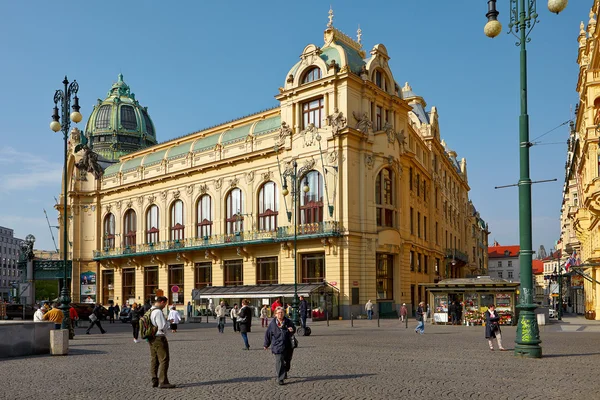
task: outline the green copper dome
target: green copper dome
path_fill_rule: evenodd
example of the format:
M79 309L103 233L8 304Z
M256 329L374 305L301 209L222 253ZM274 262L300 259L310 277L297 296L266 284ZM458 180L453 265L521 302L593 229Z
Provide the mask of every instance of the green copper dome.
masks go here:
M156 135L154 126L147 111L147 107L141 107L129 87L123 80L123 75L119 74L117 82L112 85L111 89L104 100L99 99L92 112L86 126L86 135L90 140L91 146L96 153L109 160L116 161L122 156L156 144Z

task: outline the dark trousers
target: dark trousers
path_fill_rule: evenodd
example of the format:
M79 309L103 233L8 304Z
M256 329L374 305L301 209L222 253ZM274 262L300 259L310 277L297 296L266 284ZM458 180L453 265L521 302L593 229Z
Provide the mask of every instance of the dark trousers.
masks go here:
M138 339L139 331L139 321L132 321L131 323L133 332L133 336L136 340Z
M225 332L224 331L225 321L225 317L219 317L218 324L218 331L221 333Z
M248 337L246 332L241 332L241 335L243 339L246 350L250 348L248 340Z
M306 322L307 318L306 315L302 315L304 316L301 316L301 324L302 328L306 329Z
M100 329L102 333L105 333L105 331L102 326L100 321L98 318L98 320L91 322L90 325L87 330L86 333L90 333L89 332L94 325L97 325L99 329Z
M236 322L237 320L237 318L232 318L233 327L234 331L235 332L239 331L239 327Z
M149 340L151 365L151 378L153 383L157 382L162 385L170 383L169 382L167 374L169 366L169 357L170 359L168 342L165 336L157 336L153 339Z
M75 335L75 332L74 327L75 321L71 319L69 319L69 339L73 339Z
M276 366L275 364L276 369L277 379L280 381L284 380L287 372L290 370L293 353L293 349L286 349L283 353L279 354L274 354L276 361Z
M113 314L110 314L109 317L109 323L114 323L115 319Z

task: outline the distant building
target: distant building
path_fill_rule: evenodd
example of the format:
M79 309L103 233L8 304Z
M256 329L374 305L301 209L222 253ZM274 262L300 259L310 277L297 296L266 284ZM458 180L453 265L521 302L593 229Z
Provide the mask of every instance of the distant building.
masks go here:
M548 299L545 295L546 282L547 282L544 278L544 261L537 259L532 260L532 268L534 280L534 302L539 305L548 304L544 301Z
M11 282L17 281L20 282L25 278L21 275L21 271L17 267L17 263L19 259L20 251L20 243L23 239L15 238L13 229L0 226L0 298L6 301L10 298L11 288Z
M493 278L499 278L511 281L520 281L520 266L519 257L520 245L500 246L496 241L493 246L488 247L489 269L489 276Z

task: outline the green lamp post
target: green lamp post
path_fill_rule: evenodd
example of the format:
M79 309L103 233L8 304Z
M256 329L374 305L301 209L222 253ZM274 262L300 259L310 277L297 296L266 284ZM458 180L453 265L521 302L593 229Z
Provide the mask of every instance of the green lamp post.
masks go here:
M69 305L71 301L67 284L68 276L68 230L67 191L68 183L67 174L68 152L68 138L71 120L76 123L82 121L82 116L79 111L80 108L77 94L79 87L76 81L70 83L65 75L63 82L64 90L56 90L54 97L54 101L55 105L53 111L52 120L50 127L52 131L57 132L62 130L64 143L63 190L63 241L62 245L63 265L63 285L59 299L60 304L59 309L61 309L64 315L61 329L69 329ZM70 102L73 96L73 111L69 113ZM62 127L59 121L61 117L59 114L59 103L63 122Z
M537 21L536 0L510 0L510 15L509 32L518 38L517 44L520 48L520 103L521 113L519 119L520 175L518 184L519 190L520 272L521 288L518 308L520 312L518 320L516 343L514 354L518 356L533 358L540 358L542 354L541 341L539 337L539 330L535 313L536 305L533 300L534 295L532 265L532 228L531 205L531 188L529 150L531 146L529 139L529 119L527 108L527 61L526 44L530 40L529 35ZM488 21L484 28L485 35L492 38L498 36L501 31L501 25L497 18L499 13L496 8L496 0L489 0L487 15ZM551 12L559 14L567 5L569 0L548 0L548 8Z

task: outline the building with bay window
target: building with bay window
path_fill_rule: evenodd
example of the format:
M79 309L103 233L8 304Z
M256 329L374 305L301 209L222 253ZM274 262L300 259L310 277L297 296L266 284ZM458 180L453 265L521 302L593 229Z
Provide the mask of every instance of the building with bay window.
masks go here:
M467 276L488 269L480 257L482 246L487 246L487 227L470 202L466 162L441 139L437 110L414 92L409 84L399 85L389 63L390 57L385 46L379 43L366 52L360 39L349 38L330 23L325 31L322 45L308 44L288 72L283 71L276 107L158 144L148 110L138 105L121 75L106 99L93 110L85 133L94 149L99 148L106 161L114 160L98 182L89 174L76 172L69 184L72 213L69 229L73 244L74 274L95 273L98 277L97 300L103 303L143 302L162 289L173 303L224 299L231 303L247 297L257 306L282 295L290 303L295 281L300 294L308 295L315 317L328 310L331 318L361 313L368 298L378 303L379 313L393 315L401 304L414 305L426 298L423 283ZM71 149L69 168L82 156ZM77 285L72 288L75 300L81 295ZM118 110L124 104L133 109L133 113ZM109 139L106 130L116 131Z

